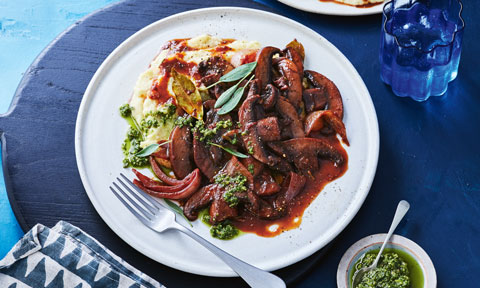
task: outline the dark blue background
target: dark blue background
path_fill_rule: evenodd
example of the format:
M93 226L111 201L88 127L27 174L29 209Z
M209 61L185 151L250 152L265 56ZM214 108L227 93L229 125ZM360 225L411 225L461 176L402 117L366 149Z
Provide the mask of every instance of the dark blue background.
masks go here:
M200 3L194 0L174 1L166 0L159 3L148 1L125 1L98 12L78 23L43 52L26 74L17 92L15 109L0 120L0 130L4 131L7 142L5 168L9 178L6 184L15 211L23 227L27 228L38 222L51 226L60 219L67 220L85 230L132 264L170 287L190 285L202 286L228 282L207 278L193 278L158 264L135 252L109 230L93 209L84 192L75 165L73 138L76 114L83 93L92 75L107 55L126 38L144 26L171 14L195 8L227 5L262 8L285 15L314 29L338 47L356 67L368 87L377 112L380 129L380 156L374 183L364 205L349 226L344 230L312 270L292 287L334 287L336 270L339 260L348 247L362 237L387 230L398 201L404 199L410 202L411 208L397 232L421 245L430 256L437 270L439 287L478 287L476 274L480 271L480 180L479 128L480 124L479 61L480 43L478 39L480 2L470 1L466 3L463 15L467 24L464 35L463 49L458 78L451 83L445 96L418 103L411 100L395 97L388 86L384 85L379 78L378 52L381 15L357 17L334 17L301 12L274 1L261 0L270 8L245 0L226 1L206 0ZM176 281L165 276L165 272L176 277Z

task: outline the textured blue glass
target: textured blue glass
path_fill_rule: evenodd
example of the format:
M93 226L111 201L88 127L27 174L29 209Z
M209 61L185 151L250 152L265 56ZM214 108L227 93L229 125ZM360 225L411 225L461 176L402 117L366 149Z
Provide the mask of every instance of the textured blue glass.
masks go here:
M380 51L381 79L392 87L393 92L398 96L404 97L408 96L417 101L425 101L431 96L439 96L444 94L448 87L448 83L456 78L459 64L463 34L464 22L461 16L462 4L460 0L432 0L421 1L395 0L386 4L384 8Z

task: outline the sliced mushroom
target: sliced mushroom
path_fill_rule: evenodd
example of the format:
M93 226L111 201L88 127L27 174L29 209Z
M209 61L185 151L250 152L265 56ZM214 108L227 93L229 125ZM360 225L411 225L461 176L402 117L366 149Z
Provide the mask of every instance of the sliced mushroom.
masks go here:
M253 176L243 164L239 161L237 157L233 156L227 163L223 169L220 171L227 174L227 175L234 176L238 174L240 174L246 177L250 189L254 188L253 187Z
M247 202L245 206L250 212L260 218L265 219L274 219L278 218L282 215L275 210L272 204L263 199L256 194L252 191L248 191L248 198Z
M286 97L292 104L296 109L297 113L300 115L303 109L302 91L303 89L302 82L302 78L299 73L297 66L292 61L287 58L282 57L276 59L275 64L282 75L287 79L288 83L288 88L286 91Z
M255 96L255 95L259 95L261 91L260 86L260 80L256 79L252 80L254 81L251 81L247 95L247 98Z
M303 77L303 73L304 69L303 60L302 56L292 47L286 47L283 51L285 57L292 61L296 66L300 77L301 78Z
M221 188L215 190L213 200L209 210L210 218L210 223L215 224L224 221L224 220L238 216L238 211L237 207L231 207L224 199L223 195L225 191Z
M190 197L185 204L183 208L184 214L189 220L193 221L197 219L199 210L205 207L213 201L213 197L215 192L218 188L218 184L211 184L203 187Z
M255 78L259 80L259 87L263 90L267 85L271 83L272 79L272 59L273 55L279 53L281 50L275 47L268 46L263 48L258 52L256 57L257 65L255 71Z
M264 164L261 162L250 156L246 158L244 158L240 160L244 167L247 167L247 169L252 175L254 177L258 176L263 170L264 168ZM252 174L252 170L253 168L253 172Z
M305 70L304 75L314 87L323 89L324 92L328 99L327 109L332 111L335 115L341 119L343 119L343 104L340 92L336 86L333 82L323 75L317 72L309 70Z
M265 171L257 177L255 178L254 187L255 187L254 192L258 195L263 197L264 196L270 196L275 194L279 192L281 188L279 184L275 182L275 179L266 171Z
M278 119L279 118L271 116L273 117L269 117L259 120L257 123L257 131L260 138L264 141L277 141L281 140L281 133Z
M303 100L305 105L305 109L307 113L314 112L312 111L322 110L326 107L328 100L327 96L323 88L310 88L312 89L307 89L303 91Z
M301 120L296 112L295 108L289 101L282 97L280 97L276 104L276 110L279 117L280 117L282 126L285 128L283 132L284 136L291 138L301 138L305 137L304 131L303 124Z
M327 126L327 127L332 128L334 132L338 133L342 139L342 140L346 145L350 145L349 144L346 134L346 130L343 122L330 110L323 110L319 111L315 111L307 115L305 123L305 132L307 136L314 131L320 131Z
M169 152L169 157L172 167L173 172L178 179L182 179L190 173L193 169L193 165L192 161L193 155L192 143L190 130L188 126L184 126L182 127L176 126L173 130L170 135Z
M261 96L263 100L262 103L263 107L266 111L270 111L274 108L276 103L279 96L279 92L277 88L271 84L268 84L265 89L264 93Z
M223 166L221 162L215 162L212 158L209 149L206 144L199 140L200 135L198 132L194 132L193 147L194 161L196 165L200 170L208 179L212 180L216 174Z
M338 165L342 164L344 161L343 155L337 151L334 147L322 139L310 138L297 138L279 142L270 142L269 145L274 151L289 161L294 163L297 169L304 175L314 176L313 175L319 168L318 156L331 161Z

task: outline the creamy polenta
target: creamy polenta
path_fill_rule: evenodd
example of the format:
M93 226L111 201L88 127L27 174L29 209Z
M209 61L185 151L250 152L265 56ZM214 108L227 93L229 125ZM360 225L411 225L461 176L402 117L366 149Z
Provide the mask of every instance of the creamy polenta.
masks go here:
M146 71L139 76L133 91L133 95L129 103L132 111L131 114L139 125L144 126L142 123L152 123L155 125L147 125L145 130L145 136L139 146L144 147L162 140L168 139L170 134L174 127L174 119L177 117L169 117L160 121L155 120L155 115L168 115L169 108L176 103L175 96L172 90L172 83L169 70L173 67L191 79L199 89L203 85L195 77L195 70L199 63L213 56L219 56L236 66L234 62L239 60L235 55L242 54L242 51L257 51L260 47L260 43L256 41L250 41L218 38L210 35L201 35L196 37L188 39L178 39L167 42L160 52L154 59Z

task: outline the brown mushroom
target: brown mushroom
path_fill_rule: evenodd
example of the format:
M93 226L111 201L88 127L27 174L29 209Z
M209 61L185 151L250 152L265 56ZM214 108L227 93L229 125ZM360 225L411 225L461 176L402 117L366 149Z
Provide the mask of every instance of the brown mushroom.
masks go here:
M241 159L240 162L244 165L242 166L247 167L247 169L252 175L254 177L258 176L263 170L264 168L264 164L261 162L250 156L249 157ZM253 172L252 174L252 170L253 168Z
M224 199L223 195L225 191L223 188L215 189L212 203L209 210L210 220L210 224L215 224L223 221L227 219L235 217L238 215L238 211L237 207L231 207Z
M273 116L271 117L263 118L257 122L257 131L260 138L264 141L277 141L281 140L281 133L278 118Z
M170 135L169 152L169 157L173 172L178 179L182 179L190 173L193 169L193 165L192 161L193 155L192 150L193 150L190 130L188 126L184 126L182 127L176 126L173 130Z
M290 59L296 66L300 77L301 78L303 77L303 73L304 69L303 60L302 56L292 47L286 47L283 51L284 54L286 58Z
M274 178L266 171L263 171L263 173L259 175L259 176L255 178L254 187L254 192L258 195L263 197L264 196L270 196L275 194L279 192L281 188L279 184L275 182Z
M333 129L333 131L339 134L343 141L346 145L350 145L349 144L346 134L346 130L343 122L330 110L323 110L319 111L315 111L307 115L305 122L305 134L308 136L311 132L316 131L321 131L326 126Z
M269 147L271 148L282 157L295 164L296 168L304 175L308 175L312 177L315 172L319 169L319 164L318 157L320 157L332 161L338 165L342 164L345 160L342 154L338 152L335 148L324 140L313 138L297 138L279 142L270 142Z
M303 91L303 94L302 94L306 112L308 113L319 110L323 110L326 107L328 100L327 96L323 88L311 88L311 89L307 89Z
M303 124L301 120L296 112L295 108L289 101L280 96L276 104L276 109L277 113L280 118L280 122L284 128L284 130L282 134L286 137L291 138L301 138L305 137Z
M257 64L255 71L255 78L259 80L259 87L263 90L267 85L271 83L272 79L272 59L273 55L280 52L280 49L275 47L267 46L258 51L256 58Z
M264 93L261 96L263 100L262 103L263 107L266 111L270 111L274 108L276 103L279 96L279 92L277 88L271 84L268 84L265 89Z
M297 113L300 115L303 109L302 91L303 89L302 82L302 78L299 73L297 66L292 61L287 58L282 57L275 59L275 64L282 75L287 79L288 83L288 88L285 93L287 98L292 104L296 109Z
M309 70L305 70L304 75L314 87L322 89L327 97L328 101L327 102L327 109L332 111L335 115L341 119L343 119L343 104L340 92L336 86L333 82L323 75L317 72Z
M243 164L239 161L237 157L233 156L227 163L220 173L224 173L231 176L236 176L234 175L240 174L246 177L250 189L254 188L253 187L253 176Z
M197 219L198 215L198 211L209 204L210 204L213 199L214 193L218 188L218 184L211 184L203 187L190 197L184 205L183 210L185 215L189 220L193 221Z
M206 144L199 140L200 135L198 132L194 132L193 149L194 161L196 165L200 170L208 179L212 180L216 174L222 167L224 163L214 161Z

